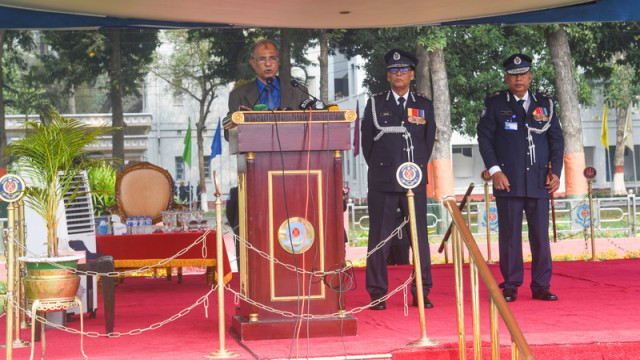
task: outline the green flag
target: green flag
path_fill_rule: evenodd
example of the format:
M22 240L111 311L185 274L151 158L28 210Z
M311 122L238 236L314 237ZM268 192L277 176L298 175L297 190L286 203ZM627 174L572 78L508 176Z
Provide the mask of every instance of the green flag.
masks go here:
M184 143L185 147L184 149L183 156L182 156L185 163L190 167L191 167L191 132L190 119L189 117L188 122L189 122L187 131L184 139Z

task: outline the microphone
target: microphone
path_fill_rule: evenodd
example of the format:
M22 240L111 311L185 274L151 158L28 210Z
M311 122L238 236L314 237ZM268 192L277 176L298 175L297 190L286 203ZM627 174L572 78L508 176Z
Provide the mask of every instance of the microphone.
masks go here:
M327 108L324 103L299 86L299 82L294 79L290 82L293 87L298 89L304 93L313 99L307 99L301 102L300 109L305 110L311 108L318 110L322 110Z
M255 110L255 107L258 103L260 100L262 95L267 88L273 84L274 79L270 77L269 77L265 79L267 83L263 88L256 100L254 102L252 106ZM258 110L259 111L263 109Z

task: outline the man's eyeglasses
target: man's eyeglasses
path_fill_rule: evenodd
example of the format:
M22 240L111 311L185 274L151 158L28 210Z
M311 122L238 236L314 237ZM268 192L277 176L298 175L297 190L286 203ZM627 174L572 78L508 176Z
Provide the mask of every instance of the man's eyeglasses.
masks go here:
M278 61L278 57L276 56L271 56L269 57L261 57L257 58L257 61L261 63L266 63L267 61L267 60L271 62L276 62Z
M405 67L401 68L390 68L387 70L393 74L398 74L396 73L404 74L408 74L408 73L410 69L409 67Z

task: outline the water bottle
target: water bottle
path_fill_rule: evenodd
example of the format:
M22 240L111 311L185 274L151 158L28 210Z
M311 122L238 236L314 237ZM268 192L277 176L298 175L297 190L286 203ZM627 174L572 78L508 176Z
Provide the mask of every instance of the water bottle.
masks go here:
M132 221L132 234L139 234L139 225L138 218L135 216L133 216Z
M131 216L128 216L126 222L126 233L129 235L133 234L133 222Z
M151 234L153 231L152 220L150 216L148 214L146 217L146 232L147 234Z
M108 231L107 225L105 220L106 219L102 218L98 228L98 234L101 235L107 235Z

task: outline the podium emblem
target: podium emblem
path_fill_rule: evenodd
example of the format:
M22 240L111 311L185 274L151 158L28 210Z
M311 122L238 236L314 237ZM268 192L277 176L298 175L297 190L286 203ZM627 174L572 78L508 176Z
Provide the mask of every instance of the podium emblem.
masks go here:
M315 232L311 223L305 219L300 217L292 217L283 222L279 228L278 235L278 240L282 248L287 252L293 254L301 254L305 252L313 245L315 238Z
M396 175L398 183L403 187L407 189L411 189L415 187L420 184L422 177L422 173L420 168L417 164L410 162L405 162L399 166Z

